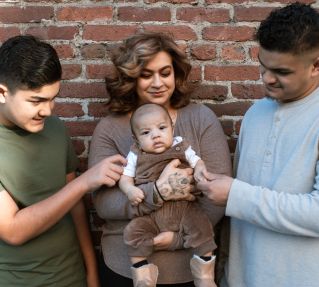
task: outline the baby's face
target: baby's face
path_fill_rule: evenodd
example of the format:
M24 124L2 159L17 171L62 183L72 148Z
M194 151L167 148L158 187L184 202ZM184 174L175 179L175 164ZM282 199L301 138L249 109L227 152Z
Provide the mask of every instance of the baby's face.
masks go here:
M136 120L134 129L136 138L138 142L139 146L144 152L157 154L163 152L168 149L172 145L173 141L173 129L171 121L167 114L164 112L157 112L149 113L139 116Z

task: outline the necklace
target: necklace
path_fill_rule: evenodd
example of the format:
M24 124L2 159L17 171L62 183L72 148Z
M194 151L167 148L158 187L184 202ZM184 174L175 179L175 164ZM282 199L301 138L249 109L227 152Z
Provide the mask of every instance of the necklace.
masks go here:
M171 110L169 113L170 116L172 121L173 125L175 125L177 117L177 110Z

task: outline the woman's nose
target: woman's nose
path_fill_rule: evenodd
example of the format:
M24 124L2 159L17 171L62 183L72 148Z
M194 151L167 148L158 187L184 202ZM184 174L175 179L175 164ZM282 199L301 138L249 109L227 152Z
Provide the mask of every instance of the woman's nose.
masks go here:
M160 76L156 74L154 74L152 84L154 87L160 87L162 84L162 80Z

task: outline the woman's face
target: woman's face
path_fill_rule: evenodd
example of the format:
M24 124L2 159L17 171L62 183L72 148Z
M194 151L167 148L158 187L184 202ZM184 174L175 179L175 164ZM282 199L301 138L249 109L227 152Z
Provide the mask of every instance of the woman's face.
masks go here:
M159 104L167 108L170 108L170 99L174 91L175 87L175 78L173 65L171 56L167 52L161 51L154 56L145 66L141 72L140 76L137 80L137 85L136 89L139 99L139 104L150 103L154 103Z

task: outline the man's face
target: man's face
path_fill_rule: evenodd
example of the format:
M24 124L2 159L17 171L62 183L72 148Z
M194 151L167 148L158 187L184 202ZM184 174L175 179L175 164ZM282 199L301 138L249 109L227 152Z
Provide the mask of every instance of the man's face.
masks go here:
M34 133L41 131L44 126L44 121L46 117L51 115L54 104L54 100L60 89L60 81L49 85L46 85L36 90L18 90L13 94L10 93L4 85L0 85L0 124L1 124L10 128L19 127L29 132Z
M260 71L265 87L267 96L282 102L289 102L301 99L309 95L318 85L318 51L305 52L301 55L296 55L289 53L281 53L267 50L260 48L258 57L261 65Z

